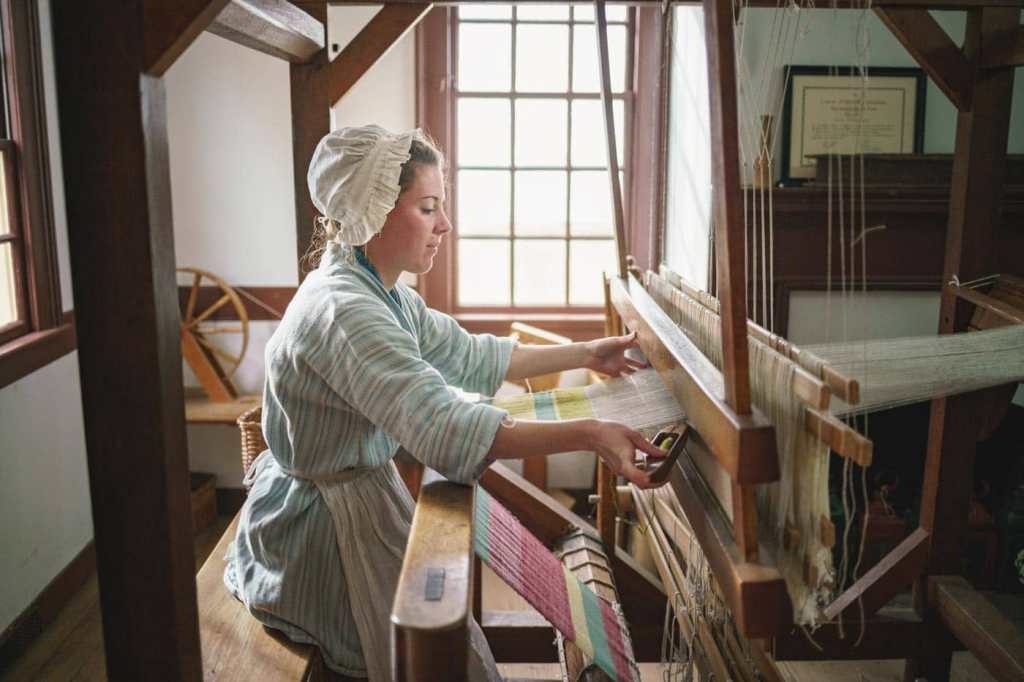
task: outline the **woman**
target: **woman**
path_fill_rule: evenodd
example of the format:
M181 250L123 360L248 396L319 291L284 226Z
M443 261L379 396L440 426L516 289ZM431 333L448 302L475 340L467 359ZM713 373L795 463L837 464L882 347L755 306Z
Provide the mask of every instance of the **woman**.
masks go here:
M623 354L635 341L631 335L557 347L516 346L509 338L467 334L448 316L429 309L415 291L397 282L401 272L426 273L451 225L444 211L443 157L418 131L396 135L376 126L342 129L325 136L315 151L308 177L313 202L321 213L319 241L323 250L319 267L305 279L266 348L267 375L263 403L263 430L269 449L257 459L246 478L251 490L241 513L237 538L225 574L225 583L259 620L295 640L319 646L329 667L346 675L389 680L389 614L415 505L391 461L399 445L452 480L471 483L494 460L590 449L632 482L648 487L648 476L633 465L636 449L658 456L662 453L629 428L616 422L588 419L560 422L514 421L503 409L464 401L449 386L491 396L503 381L583 366L618 376L640 365ZM471 624L475 679L496 679L493 660L478 626Z

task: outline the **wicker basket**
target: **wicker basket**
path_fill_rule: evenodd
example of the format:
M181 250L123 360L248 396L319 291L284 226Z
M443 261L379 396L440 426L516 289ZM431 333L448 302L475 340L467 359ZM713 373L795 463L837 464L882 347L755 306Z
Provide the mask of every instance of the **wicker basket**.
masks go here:
M252 463L267 447L262 432L261 421L262 407L257 405L239 416L236 422L239 426L241 437L241 460L243 475L247 473Z

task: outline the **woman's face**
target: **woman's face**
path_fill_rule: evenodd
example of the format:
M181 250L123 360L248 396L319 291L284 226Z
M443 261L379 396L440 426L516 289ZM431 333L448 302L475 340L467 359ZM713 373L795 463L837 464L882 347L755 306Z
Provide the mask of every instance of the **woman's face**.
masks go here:
M445 191L443 174L437 166L419 165L414 174L414 181L399 197L395 206L389 214L381 231L367 246L367 252L371 260L379 270L401 271L422 274L430 270L444 235L453 229L444 211Z

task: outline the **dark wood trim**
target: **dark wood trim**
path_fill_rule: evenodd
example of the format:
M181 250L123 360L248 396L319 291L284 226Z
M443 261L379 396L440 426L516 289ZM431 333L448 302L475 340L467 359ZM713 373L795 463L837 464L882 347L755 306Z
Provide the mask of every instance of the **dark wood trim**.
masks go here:
M983 68L999 68L1009 66L1017 66L1024 65L1024 27L1019 26L1014 29L1008 30L1002 37L998 38L990 45L983 45L981 60Z
M451 8L436 6L419 22L416 31L416 124L430 135L446 153L449 159L456 158L454 131L454 115L451 92L454 84L453 72L455 67L452 25L455 13ZM432 269L420 278L421 293L429 307L451 314L455 307L456 239L443 240ZM448 215L455 215L458 187L452 185L446 208Z
M242 488L215 488L217 511L218 516L234 516L239 512L246 498L247 494L246 490Z
M329 99L332 104L340 100L363 75L380 59L410 30L417 25L432 6L428 3L420 4L385 4L347 45L337 57L326 67L327 91Z
M297 248L299 280L303 279L309 268L316 268L316 263L308 264L304 261L314 237L314 220L319 215L312 203L307 182L308 167L317 144L330 130L330 111L332 103L327 95L327 84L324 70L328 63L327 50L322 50L308 64L290 64L290 94L292 114L292 141ZM313 18L326 25L326 5L306 8Z
M926 9L880 7L875 9L875 13L892 34L917 61L958 110L966 110L970 108L972 82L969 66L959 48ZM923 121L917 121L920 128Z
M90 540L62 571L56 576L51 581L29 605L0 635L0 674L25 652L29 647L56 618L59 613L96 570L96 555L94 543Z
M551 625L544 618L534 611L483 611L480 623L496 662L505 663L558 663L557 651L554 644L555 633Z
M326 31L325 24L286 0L231 0L218 14L207 30L228 40L263 53L295 63L306 63L325 47Z
M746 335L747 309L744 295L746 284L742 249L744 224L739 163L739 135L732 8L731 3L714 0L703 0L704 18L707 37L707 63L709 83L718 84L709 91L710 130L712 166L712 222L715 232L715 264L717 279L717 293L721 302L722 371L724 383L724 402L737 416L751 413L748 354ZM756 540L740 537L741 550L752 544L751 550L756 553Z
M169 2L158 0L143 0L143 20L145 36L144 72L154 76L162 76L176 60L208 26L212 23L227 4L229 0L188 0L176 2Z
M250 320L278 320L288 306L295 294L297 287L291 286L235 286L235 291L241 291L240 297ZM199 288L196 303L196 310L202 310L216 302L224 294L218 287L204 286ZM214 320L237 320L238 316L232 306L223 306L207 319ZM178 286L179 308L186 303L191 287L187 286ZM266 307L260 305L243 294L248 294L263 302Z
M162 80L145 74L147 28L141 3L82 2L54 3L52 10L60 126L75 307L79 347L79 366L108 678L199 680L203 679L197 615L196 586L175 267L164 86Z
M3 18L3 39L10 121L10 136L18 144L17 167L18 200L20 211L21 235L24 241L25 275L29 320L33 330L40 331L59 326L61 318L61 306L52 203L50 188L49 157L43 89L42 63L37 4L7 0L2 0L0 8Z
M9 385L70 353L76 349L76 333L73 320L65 323L58 327L39 332L33 332L23 335L8 343L0 346L0 389Z

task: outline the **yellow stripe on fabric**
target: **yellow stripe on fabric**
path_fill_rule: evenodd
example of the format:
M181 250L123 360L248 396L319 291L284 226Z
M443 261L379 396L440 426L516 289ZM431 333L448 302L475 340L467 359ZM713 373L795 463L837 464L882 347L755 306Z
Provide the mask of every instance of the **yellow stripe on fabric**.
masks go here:
M559 419L589 418L594 416L593 406L583 387L560 389L553 392L554 403Z
M563 571L566 584L566 591L569 602L575 634L574 642L589 659L594 660L594 648L590 636L581 592L582 586L578 579L563 566Z
M523 419L532 420L536 419L534 396L531 394L523 394L495 400L492 405L507 410L512 417Z

